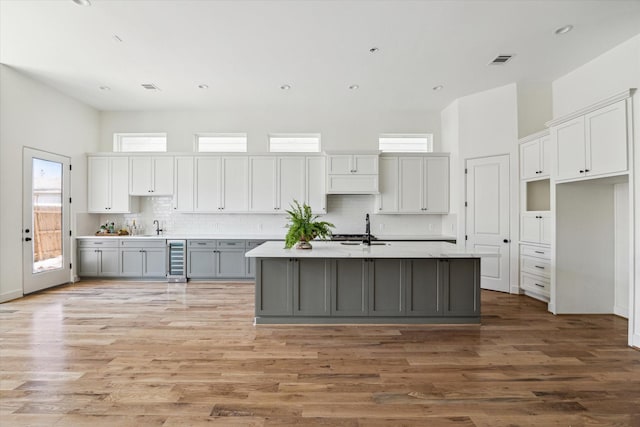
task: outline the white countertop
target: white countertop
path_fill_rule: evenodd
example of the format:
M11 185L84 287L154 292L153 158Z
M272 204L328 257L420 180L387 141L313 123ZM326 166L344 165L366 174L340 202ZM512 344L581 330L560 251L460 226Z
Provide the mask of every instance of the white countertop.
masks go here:
M132 235L116 236L84 235L75 237L78 239L91 239L100 238L111 239L115 238L134 239L205 239L232 240L236 239L253 240L284 240L286 233L285 229L281 234L242 234L238 233L232 234L207 234L203 233L193 234L178 233L174 234L148 235L142 235L130 236ZM393 240L409 241L456 240L456 236L436 235L375 235L378 241Z
M341 242L321 241L312 241L313 249L309 250L297 249L284 249L284 242L269 241L246 253L246 257L259 258L466 258L489 257L499 257L498 253L487 253L458 248L455 244L443 242L392 242L381 245L375 245L367 246L362 244L350 245L345 245Z
M181 234L141 235L130 236L132 235L115 236L85 235L75 237L78 239L112 239L116 238L127 239L155 239L170 240L175 239L184 240L188 239L197 240L209 239L222 240L284 240L285 232L277 235L273 234L264 235L252 234L186 234Z

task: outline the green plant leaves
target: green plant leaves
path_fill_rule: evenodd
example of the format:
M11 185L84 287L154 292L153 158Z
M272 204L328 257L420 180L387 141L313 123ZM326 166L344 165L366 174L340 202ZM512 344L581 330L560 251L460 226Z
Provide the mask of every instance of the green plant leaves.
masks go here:
M317 221L319 215L313 215L311 208L306 204L300 205L298 201L294 200L290 205L291 209L285 211L289 215L288 231L285 237L285 247L290 248L302 240L309 241L318 238L325 239L331 235L331 228L335 228L334 224L324 221Z

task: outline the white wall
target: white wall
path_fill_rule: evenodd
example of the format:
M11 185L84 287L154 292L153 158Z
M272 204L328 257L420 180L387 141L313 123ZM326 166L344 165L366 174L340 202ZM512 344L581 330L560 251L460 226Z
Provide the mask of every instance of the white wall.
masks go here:
M402 111L374 110L346 112L337 110L277 110L228 109L219 111L101 112L100 151L112 151L113 134L120 132L166 132L168 136L168 151L189 152L193 151L194 134L198 132L243 132L248 134L248 153L261 153L268 152L268 134L273 133L322 133L322 149L326 151L367 150L378 150L378 134L383 133L434 133L434 151L440 151L440 117L438 112L422 111Z
M518 136L521 138L546 129L545 123L552 119L552 90L550 82L520 82L517 84L518 114Z
M510 276L511 292L518 292L518 247L517 242L519 230L518 173L518 108L516 83L460 98L442 112L443 143L447 149L453 150L457 143L457 154L452 156L452 185L451 200L452 212L456 213L458 243L464 245L465 225L465 185L464 168L467 159L506 154L510 155L510 231L512 243L510 249ZM451 218L445 218L444 228L450 227Z
M71 193L73 200L72 211L79 212L86 211L86 163L84 152L95 151L98 146L98 133L99 117L97 111L25 76L10 67L0 64L0 168L0 199L3 205L0 214L0 302L22 296L22 174L23 147L27 146L52 152L70 157L74 168L71 177Z
M625 42L569 73L552 82L553 100L553 117L558 118L607 98L628 88L640 88L640 34Z
M630 88L640 88L640 34L554 81L552 85L554 118L560 117ZM632 281L629 285L631 305L629 315L629 343L640 348L640 255L640 196L640 152L637 148L638 144L640 124L640 94L637 90L633 98L633 127L635 134L631 154L633 161L630 188L630 203L632 213L629 226L633 240L630 246L631 256L634 261Z

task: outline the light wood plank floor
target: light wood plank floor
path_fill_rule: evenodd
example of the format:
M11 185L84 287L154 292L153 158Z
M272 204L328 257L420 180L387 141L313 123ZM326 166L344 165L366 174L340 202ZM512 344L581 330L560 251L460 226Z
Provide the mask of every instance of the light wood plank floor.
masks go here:
M294 426L614 426L640 425L640 352L626 347L627 320L610 315L554 316L546 312L545 305L529 298L484 291L482 326L339 326L253 326L253 283L198 283L183 285L139 282L95 281L61 287L0 305L1 330L0 425L5 426Z

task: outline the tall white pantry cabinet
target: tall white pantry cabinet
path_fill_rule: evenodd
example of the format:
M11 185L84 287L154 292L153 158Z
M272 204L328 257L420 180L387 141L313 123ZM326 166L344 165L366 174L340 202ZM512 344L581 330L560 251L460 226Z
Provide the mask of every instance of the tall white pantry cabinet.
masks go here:
M635 89L630 89L570 114L555 119L547 123L549 129L519 140L521 189L520 222L520 286L525 294L549 302L549 310L554 313L612 313L623 315L615 304L621 300L629 307L627 291L619 296L618 283L632 277L632 272L619 271L619 259L629 258L628 266L633 266L632 258L633 248L621 248L615 244L616 235L632 233L633 219L620 223L616 214L616 197L620 197L620 188L628 188L622 194L633 205L631 154L633 141L632 99Z

